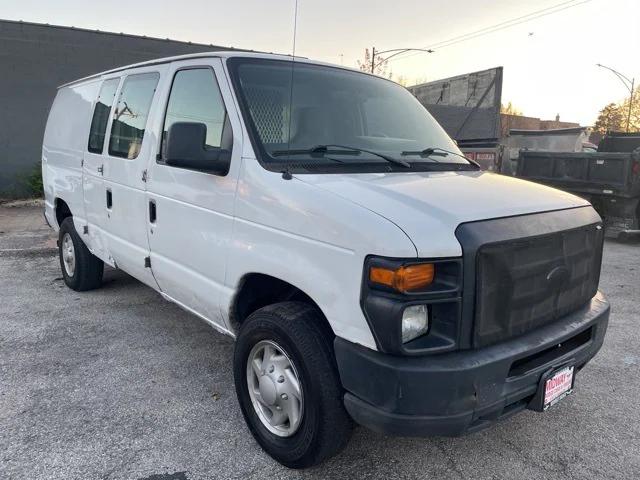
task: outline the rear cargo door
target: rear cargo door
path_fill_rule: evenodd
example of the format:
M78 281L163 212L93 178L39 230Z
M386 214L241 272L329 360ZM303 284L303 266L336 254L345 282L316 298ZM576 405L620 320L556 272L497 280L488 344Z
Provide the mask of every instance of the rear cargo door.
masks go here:
M104 162L103 155L105 148L105 137L107 127L120 81L120 77L107 78L102 81L97 98L94 103L88 142L85 148L82 173L83 177L84 204L88 227L88 243L94 254L108 263L113 264L108 249L105 232L105 227L108 213L106 192L103 175L104 171Z
M147 231L146 170L151 158L155 153L156 138L152 127L157 117L162 115L162 108L155 100L157 90L161 87L162 75L167 65L155 65L135 69L125 72L115 99L111 114L103 157L103 174L105 194L104 205L107 215L105 227L108 248L115 265L153 288L158 288L149 265L149 246Z

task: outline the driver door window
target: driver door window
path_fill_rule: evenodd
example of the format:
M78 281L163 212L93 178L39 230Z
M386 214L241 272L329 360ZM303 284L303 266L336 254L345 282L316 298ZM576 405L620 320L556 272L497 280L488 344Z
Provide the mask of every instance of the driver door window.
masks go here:
M166 110L162 138L162 157L165 157L165 142L169 128L176 122L190 122L201 123L206 126L206 137L205 148L211 149L222 147L223 139L223 134L225 130L226 111L220 91L213 72L209 67L180 70L175 74Z

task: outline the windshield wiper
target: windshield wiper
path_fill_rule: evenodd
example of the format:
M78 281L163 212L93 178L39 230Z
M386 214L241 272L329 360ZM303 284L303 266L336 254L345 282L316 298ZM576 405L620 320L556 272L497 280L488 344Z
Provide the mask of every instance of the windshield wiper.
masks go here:
M428 147L422 150L416 151L402 151L401 154L403 156L415 155L423 157L427 157L435 155L440 156L448 156L449 152L444 151L440 151L435 148Z
M344 155L358 155L361 153L367 153L383 159L389 162L409 168L412 166L409 163L403 160L394 158L381 153L356 147L334 144L327 144L325 145L318 145L309 149L297 150L282 150L271 152L271 155L276 156L304 154L315 155L337 154ZM330 150L330 148L339 149L341 150Z
M361 153L357 150L352 150L354 149L346 150L342 149L338 150L330 150L324 145L319 145L311 148L305 149L278 150L271 152L272 156L300 155L308 154L312 156L324 156L328 154L354 155L358 155Z
M462 158L471 164L477 166L475 167L481 168L479 164L473 160L470 159L465 156L453 151L451 151L438 147L429 147L419 151L405 151L401 152L401 155L404 156L416 155L424 158L432 156L448 156L449 154L457 156Z

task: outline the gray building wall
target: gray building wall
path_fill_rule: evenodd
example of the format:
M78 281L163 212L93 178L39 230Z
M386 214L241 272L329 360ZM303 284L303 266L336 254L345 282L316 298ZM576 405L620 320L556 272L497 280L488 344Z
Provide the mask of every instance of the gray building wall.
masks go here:
M42 141L48 113L59 85L105 70L142 61L176 55L215 50L229 50L223 47L80 29L22 22L0 20L0 197L18 197L27 193L25 178L40 163Z

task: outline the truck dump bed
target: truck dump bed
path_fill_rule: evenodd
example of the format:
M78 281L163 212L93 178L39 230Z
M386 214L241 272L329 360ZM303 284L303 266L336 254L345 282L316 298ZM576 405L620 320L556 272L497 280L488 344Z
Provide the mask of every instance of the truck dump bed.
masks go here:
M638 161L633 159L631 153L605 153L601 152L587 153L554 152L542 151L521 151L518 160L517 176L525 178L579 194L602 194L632 198L640 195L640 183L638 179Z
M570 153L566 152L532 151L521 150L519 156L517 170L517 176L558 188L573 193L590 201L604 220L605 230L608 237L624 238L640 234L640 150L631 153L589 152Z

